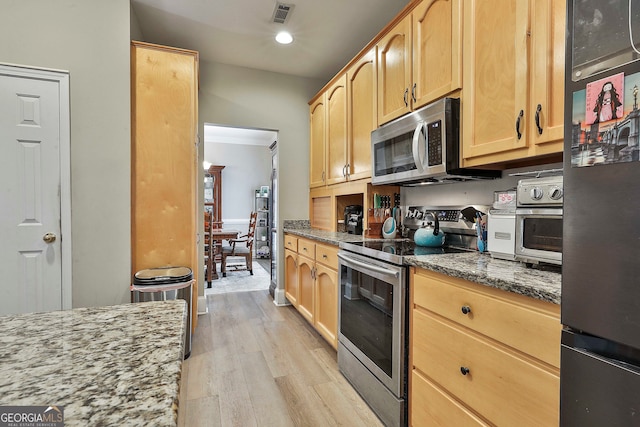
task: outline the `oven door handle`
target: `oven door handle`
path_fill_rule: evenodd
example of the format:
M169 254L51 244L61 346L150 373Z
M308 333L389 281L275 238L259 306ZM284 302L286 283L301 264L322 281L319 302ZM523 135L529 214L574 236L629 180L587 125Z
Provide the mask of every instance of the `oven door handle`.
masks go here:
M338 253L338 258L339 258L346 262L351 263L360 267L369 269L376 272L387 275L397 278L399 277L399 271L391 271L381 267L355 260L351 258L340 253Z

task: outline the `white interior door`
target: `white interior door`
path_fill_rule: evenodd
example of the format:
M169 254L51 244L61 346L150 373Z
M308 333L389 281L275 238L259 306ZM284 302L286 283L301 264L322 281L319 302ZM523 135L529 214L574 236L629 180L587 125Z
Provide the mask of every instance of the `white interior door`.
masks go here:
M66 137L62 117L68 118L68 114L61 114L61 85L59 80L49 78L46 73L39 75L30 75L20 68L0 67L0 234L2 241L0 245L0 314L8 314L56 310L63 309L63 295L61 234L62 228L61 205L62 186L61 171L61 137Z

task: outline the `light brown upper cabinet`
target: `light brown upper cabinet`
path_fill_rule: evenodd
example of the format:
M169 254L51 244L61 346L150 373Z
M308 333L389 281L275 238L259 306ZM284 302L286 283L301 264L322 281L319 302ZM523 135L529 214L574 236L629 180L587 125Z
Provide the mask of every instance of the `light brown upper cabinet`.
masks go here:
M339 78L325 91L326 101L326 159L327 163L326 168L326 184L332 184L346 180L347 156L347 102L346 73Z
M377 126L377 86L376 51L374 47L347 70L347 152L346 179L351 180L364 179L371 177L371 133Z
M349 70L334 80L310 106L311 144L311 172L310 187L312 188L371 177L370 133L377 127L376 108L376 85L375 48L353 64Z
M467 0L464 7L464 65L463 69L464 87L462 102L463 166L478 166L561 154L563 142L564 51L565 1L556 0L538 0L524 1L498 0L490 2L475 0Z
M461 0L423 0L406 16L377 42L378 58L378 124L381 125L417 108L427 104L461 88L461 45L462 41L461 24Z
M310 188L322 186L326 185L325 178L325 96L320 96L317 100L310 105L310 171L309 184Z

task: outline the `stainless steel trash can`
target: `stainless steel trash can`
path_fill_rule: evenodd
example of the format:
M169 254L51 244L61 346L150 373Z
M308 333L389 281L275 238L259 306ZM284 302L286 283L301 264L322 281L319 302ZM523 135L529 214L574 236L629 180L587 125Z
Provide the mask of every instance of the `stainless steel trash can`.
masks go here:
M174 283L159 285L141 285L131 284L132 302L163 301L181 299L186 301L187 307L187 325L184 337L184 359L189 357L191 350L192 312L191 308L192 304L192 292L193 280L180 283Z

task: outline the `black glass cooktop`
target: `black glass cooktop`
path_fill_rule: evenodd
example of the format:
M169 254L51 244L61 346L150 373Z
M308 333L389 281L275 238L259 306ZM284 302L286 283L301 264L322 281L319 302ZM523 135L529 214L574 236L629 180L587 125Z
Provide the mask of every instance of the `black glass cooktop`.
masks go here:
M446 254L466 252L463 249L451 247L441 247L437 248L417 246L413 240L406 239L404 240L374 240L345 243L341 244L341 248L372 257L378 257L392 262L401 263L403 256L413 256Z

